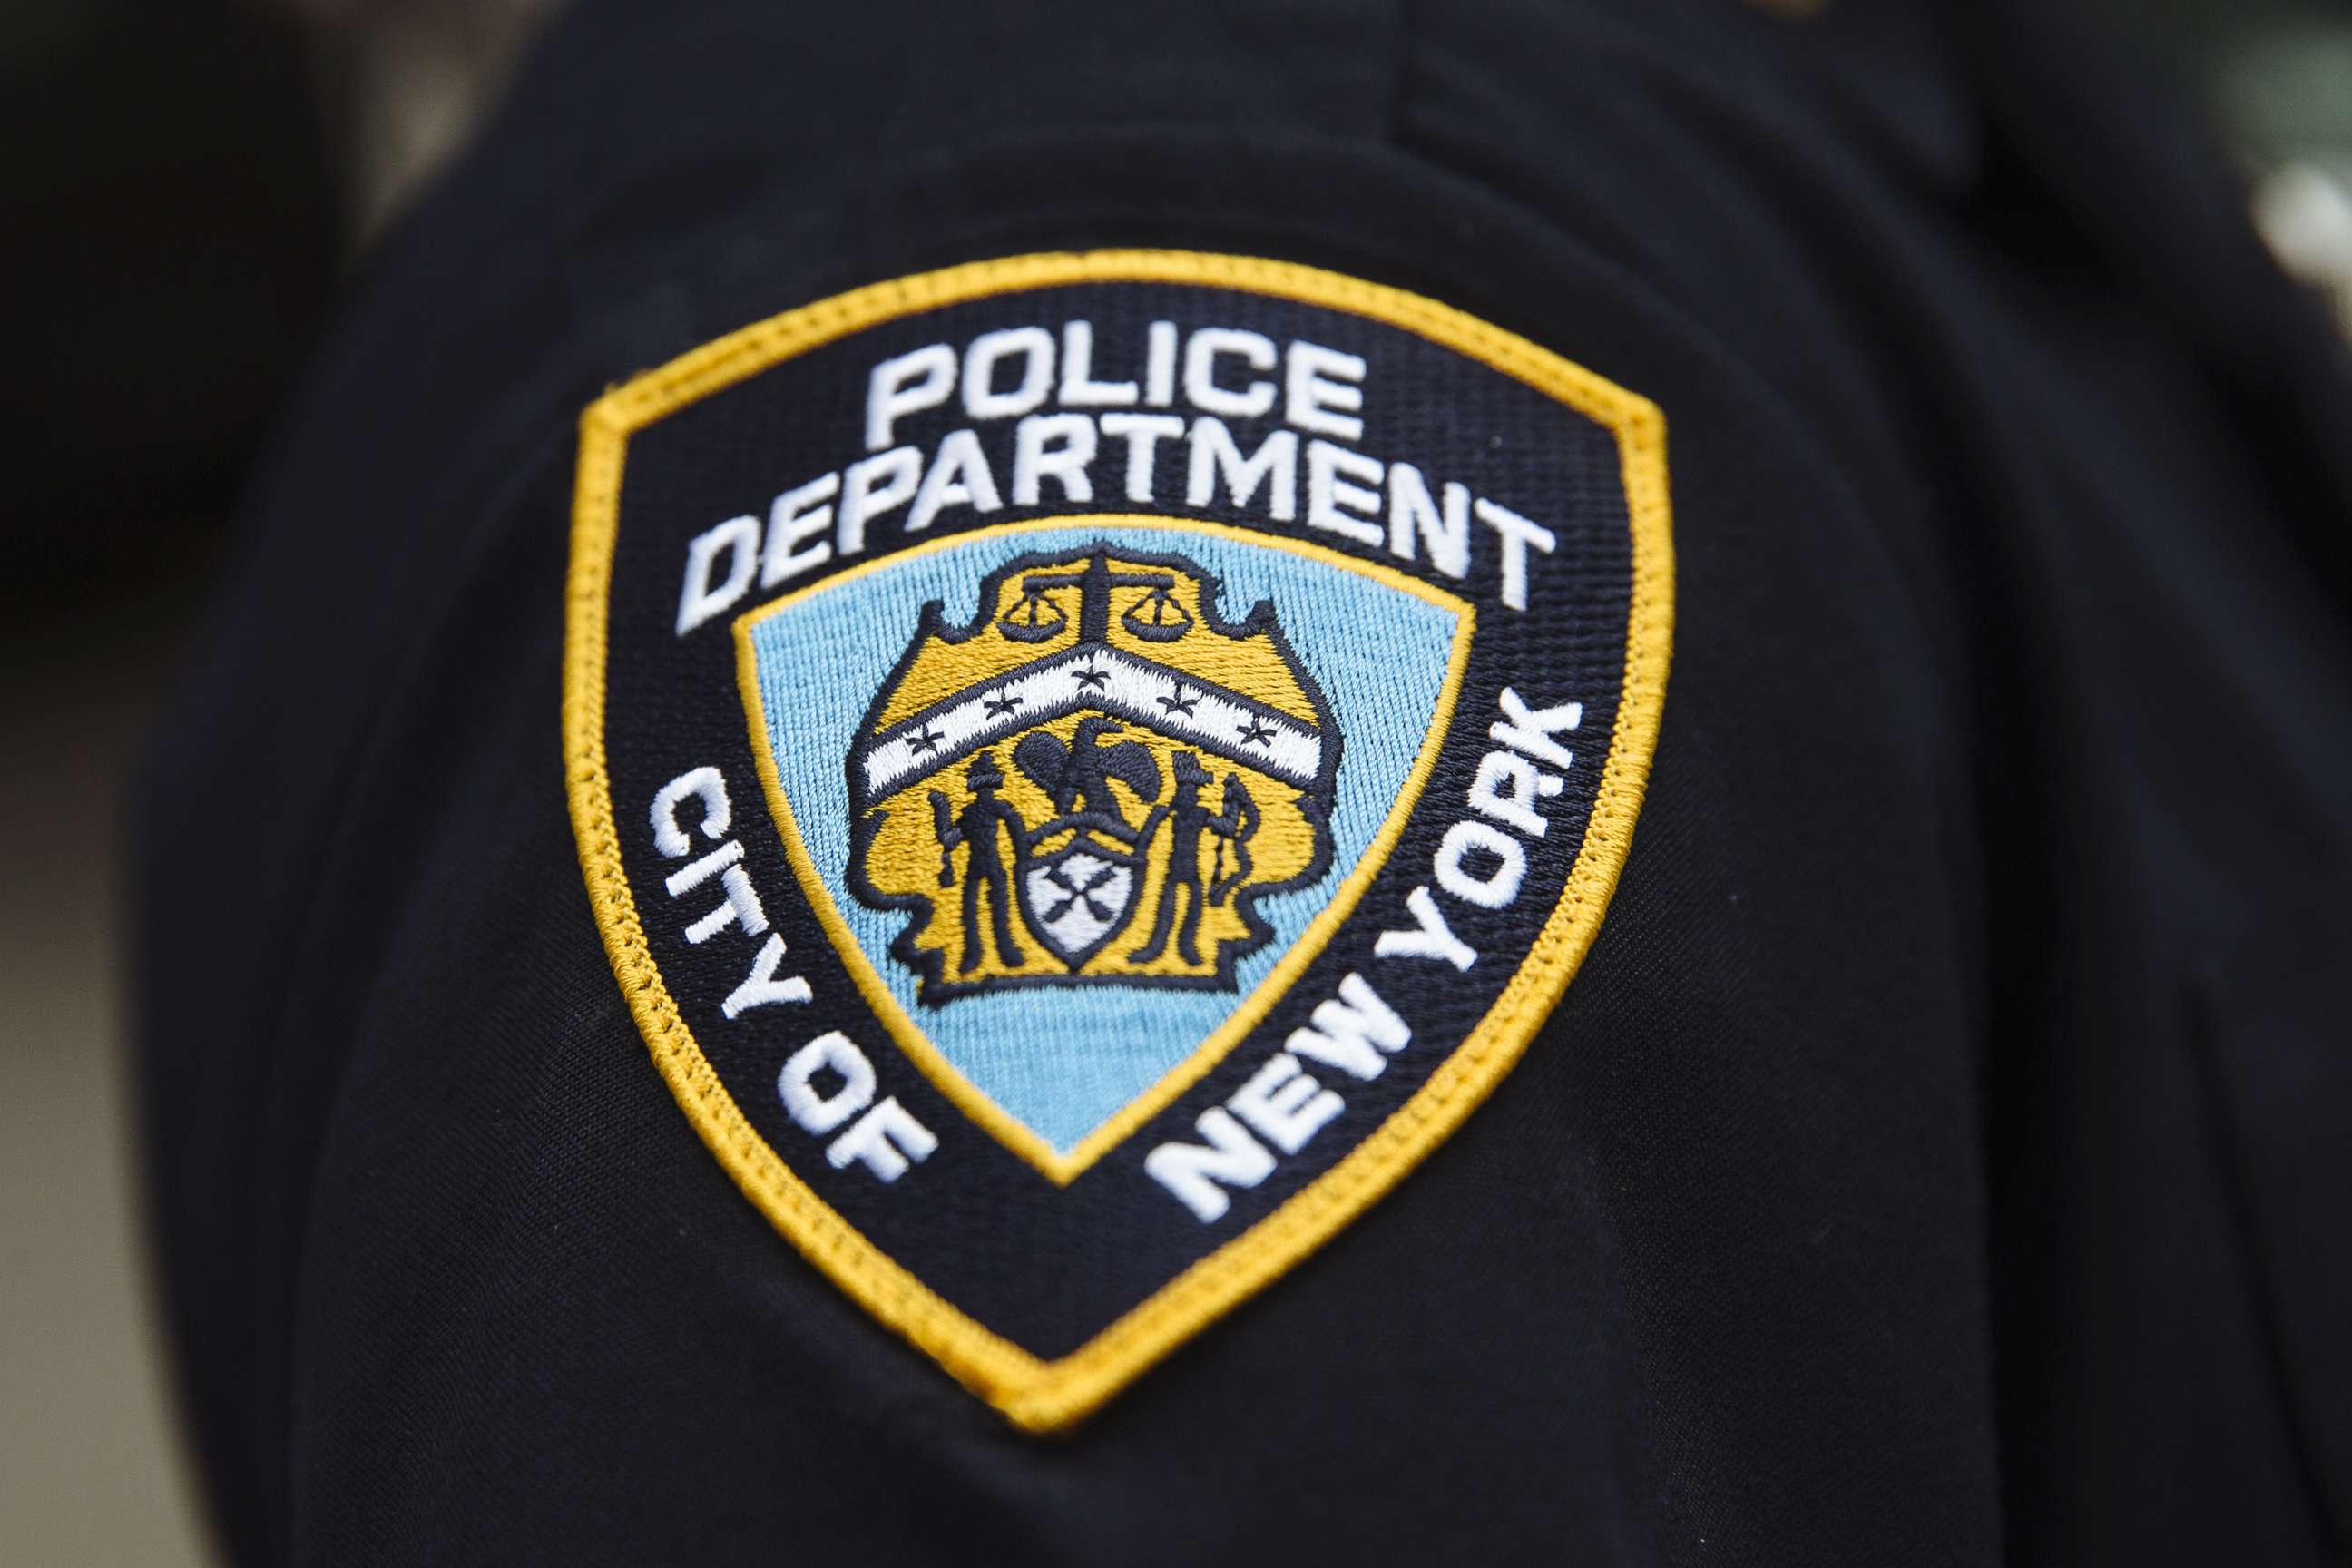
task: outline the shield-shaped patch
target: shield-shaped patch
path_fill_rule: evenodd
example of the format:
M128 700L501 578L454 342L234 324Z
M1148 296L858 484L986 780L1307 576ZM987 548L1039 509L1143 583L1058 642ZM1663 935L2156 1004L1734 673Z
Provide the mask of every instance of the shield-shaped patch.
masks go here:
M735 621L754 740L810 903L824 917L896 1042L981 1124L1055 1182L1066 1184L1214 1065L1314 959L1376 873L1419 798L1453 704L1476 617L1466 601L1393 570L1303 542L1192 520L1118 514L988 528L925 543L783 597ZM1184 635L1144 639L1121 624L1150 608L1164 595ZM1053 637L1007 637L1044 619Z
M572 809L592 900L629 1005L688 1119L753 1200L816 1267L1022 1425L1069 1423L1360 1212L1459 1121L1524 1050L1591 940L1624 857L1662 703L1672 605L1662 420L1651 405L1541 348L1421 297L1288 264L1166 252L1103 252L985 262L863 289L745 329L609 394L583 419L565 693Z

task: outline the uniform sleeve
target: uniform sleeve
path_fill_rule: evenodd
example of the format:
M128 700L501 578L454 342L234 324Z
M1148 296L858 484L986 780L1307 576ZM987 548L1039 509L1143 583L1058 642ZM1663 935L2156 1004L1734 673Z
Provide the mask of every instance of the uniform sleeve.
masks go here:
M1988 1082L1998 1026L2051 1026L1992 981L2035 880L1990 870L1988 747L2046 729L2007 707L2022 658L1985 611L2024 479L1955 478L1951 418L1979 419L1967 321L1930 318L1948 250L1889 193L1963 180L1973 156L1955 93L1906 39L1830 33L1916 90L1837 100L1769 17L1731 7L1638 20L1578 7L1271 8L715 7L685 18L592 2L555 26L482 140L376 260L283 437L149 774L142 826L144 1080L169 1301L215 1500L242 1561L741 1561L849 1551L867 1561L1494 1560L1991 1563L2001 1542ZM2262 1310L2216 1287L2224 1342Z

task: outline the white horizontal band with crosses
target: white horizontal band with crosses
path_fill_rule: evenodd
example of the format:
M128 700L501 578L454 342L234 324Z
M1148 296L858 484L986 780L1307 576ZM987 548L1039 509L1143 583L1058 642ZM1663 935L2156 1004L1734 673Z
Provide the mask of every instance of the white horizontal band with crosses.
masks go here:
M1010 738L1050 719L1078 710L1092 710L1133 721L1304 789L1321 773L1324 742L1318 728L1217 685L1107 646L1076 647L1022 668L905 720L858 750L866 798L878 801L910 781L935 772L942 760Z

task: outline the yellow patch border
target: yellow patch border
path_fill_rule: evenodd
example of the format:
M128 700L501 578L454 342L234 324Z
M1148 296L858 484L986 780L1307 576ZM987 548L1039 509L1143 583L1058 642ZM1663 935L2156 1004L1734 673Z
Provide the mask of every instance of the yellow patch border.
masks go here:
M1023 1428L1045 1433L1080 1421L1185 1340L1287 1269L1382 1195L1475 1109L1517 1061L1568 984L1596 934L1628 851L1659 727L1673 635L1673 550L1663 415L1654 404L1520 337L1424 297L1307 266L1255 258L1180 251L1113 250L1035 254L967 264L851 290L736 331L611 390L583 413L568 583L562 718L568 799L587 889L614 973L657 1067L699 1135L756 1206L845 1292ZM1610 428L1618 442L1633 546L1632 595L1622 694L1599 791L1565 890L1496 1003L1405 1104L1338 1163L1263 1220L1192 1265L1076 1351L1049 1362L997 1335L930 1289L814 1194L755 1131L696 1043L653 960L625 875L605 761L604 721L609 596L626 443L636 430L780 362L889 320L998 294L1114 280L1190 285L1254 293L1357 314L1414 333L1517 379Z
M903 1051L953 1104L1056 1185L1066 1186L1209 1072L1255 1026L1346 921L1393 848L1435 765L1458 699L1476 621L1474 605L1380 563L1366 562L1315 543L1202 521L1139 513L1102 513L998 525L947 535L860 563L738 616L733 623L739 686L748 720L756 770L790 862L812 908L864 998ZM851 931L813 862L777 773L757 678L751 629L766 617L866 574L917 557L993 537L1125 526L1196 532L1289 552L1362 574L1455 614L1456 626L1430 729L1394 804L1347 878L1263 980L1187 1057L1067 1152L1062 1152L1000 1106L941 1054L889 989Z

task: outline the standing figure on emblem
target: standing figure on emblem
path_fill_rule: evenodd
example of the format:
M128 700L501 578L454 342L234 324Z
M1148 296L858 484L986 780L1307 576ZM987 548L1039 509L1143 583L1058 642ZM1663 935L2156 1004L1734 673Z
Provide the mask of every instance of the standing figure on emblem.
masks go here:
M1129 955L1132 962L1148 964L1163 954L1172 930L1179 955L1189 964L1198 965L1197 938L1205 898L1201 866L1202 836L1206 833L1218 839L1221 867L1229 849L1237 857L1234 871L1219 877L1212 891L1221 900L1248 873L1247 842L1260 820L1256 804L1236 774L1228 773L1218 810L1213 813L1200 799L1200 788L1212 780L1194 752L1179 750L1171 760L1176 789L1164 810L1169 826L1167 868L1152 931L1147 942ZM1179 891L1189 892L1184 913L1179 919L1176 910Z
M996 792L1005 781L992 752L982 751L975 756L965 780L974 797L951 818L948 798L939 791L929 791L934 829L940 847L940 886L954 885L953 852L960 845L967 848L962 900L962 946L959 972L969 974L984 962L983 937L979 907L984 890L990 905L989 924L1000 963L1016 969L1025 959L1011 930L1012 888L1007 863L1020 860L1026 831L1018 812ZM1010 856L1000 856L1000 831L1010 837Z

